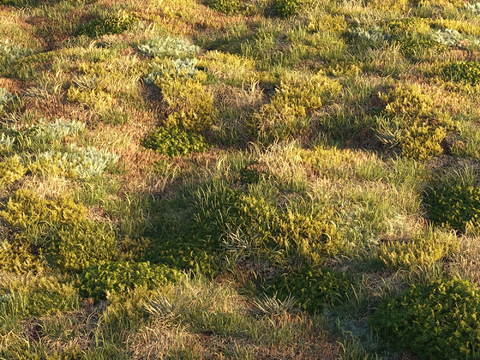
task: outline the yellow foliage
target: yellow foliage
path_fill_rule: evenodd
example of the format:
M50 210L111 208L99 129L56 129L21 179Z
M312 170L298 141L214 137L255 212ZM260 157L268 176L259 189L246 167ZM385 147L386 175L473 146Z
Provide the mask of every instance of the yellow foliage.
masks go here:
M26 169L22 165L20 157L14 156L3 160L0 164L0 185L7 185L16 181L20 179L26 173Z
M379 257L384 263L387 268L394 269L409 269L415 266L425 266L430 265L440 260L449 254L451 254L458 249L458 243L453 234L441 232L440 230L435 230L429 229L429 232L418 232L413 234L410 239L404 240L388 241L382 244L379 250Z
M313 32L327 31L336 32L342 32L346 30L348 26L343 15L337 15L333 16L329 14L323 14L320 16L312 16L309 23L307 27L308 31Z
M100 112L104 112L113 107L115 101L114 97L105 91L92 89L93 90L82 90L71 85L67 93L67 101L74 103L78 103L87 105L91 108L96 110Z

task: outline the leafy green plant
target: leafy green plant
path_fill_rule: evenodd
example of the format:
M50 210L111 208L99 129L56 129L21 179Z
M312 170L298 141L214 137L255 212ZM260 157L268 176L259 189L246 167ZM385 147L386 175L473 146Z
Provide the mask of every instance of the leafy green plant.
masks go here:
M130 14L124 10L119 10L115 15L108 17L93 20L87 23L81 25L76 31L75 36L86 35L93 38L106 34L119 34L127 30L132 28L138 22L138 18Z
M210 0L208 4L208 6L217 11L219 11L225 13L229 15L234 14L242 10L243 6L242 2L238 0Z
M413 124L413 126L404 130L399 140L400 140L402 151L402 155L408 158L422 160L428 160L433 156L437 156L443 153L443 149L440 145L446 135L446 130L442 127L435 128L427 125L421 126L417 126L417 124Z
M82 149L72 145L66 152L53 150L38 154L33 162L29 165L29 169L34 173L44 176L52 176L61 175L73 178L82 178L87 179L101 174L107 170L112 169L119 160L119 156L110 152L97 149L93 147L89 147Z
M322 75L315 75L309 78L303 78L287 77L282 81L270 103L263 105L259 111L253 114L246 124L248 132L255 138L267 143L277 140L283 140L293 136L298 136L308 128L307 113L310 111L321 107L335 98L341 92L341 85L336 81L328 78Z
M348 277L343 273L336 272L332 270L307 267L303 267L296 270L275 276L267 289L269 293L274 294L276 293L279 299L286 299L291 295L295 300L295 304L303 310L310 312L320 312L325 304L336 305L348 299L352 292L352 284Z
M419 266L429 266L449 255L458 249L458 243L453 234L444 232L437 230L429 229L428 232L419 232L412 234L411 238L403 239L390 239L382 243L379 252L379 257L387 268L395 270L402 269L410 269Z
M22 164L20 157L18 155L5 159L0 163L0 185L4 186L14 182L22 178L26 171Z
M203 136L183 131L177 128L166 128L162 127L151 133L142 142L144 146L157 152L169 156L186 155L193 152L203 152L208 150L209 146L205 141Z
M72 197L65 196L52 201L41 198L33 192L25 189L18 189L8 201L7 205L0 213L0 217L12 227L19 229L26 229L33 226L47 226L54 223L67 225L85 221L87 210L83 205L75 203Z
M213 99L212 93L206 90L205 86L199 81L199 74L194 78L190 78L186 80L171 77L163 78L157 78L155 84L161 89L164 101L168 104L170 114L165 122L165 126L170 127L179 127L185 131L200 132L207 130L213 121L212 116L214 112Z
M480 331L477 317L480 311L480 294L477 288L466 280L458 280L453 278L437 280L427 285L414 285L395 298L386 300L380 304L373 317L369 321L375 331L382 337L390 341L395 348L399 349L408 347L422 359L445 359L462 358L469 359L473 358L474 351L480 347Z
M22 317L38 317L72 310L79 307L80 299L78 295L78 291L72 283L61 281L52 276L44 276L40 277L28 277L23 281L19 281L11 282L7 287L3 286L0 289L0 306L0 316L4 315L5 313Z
M165 36L167 37L157 37L150 40L144 44L138 45L138 49L144 54L153 57L163 57L186 58L194 58L199 51L199 49L197 46L193 45L188 41L184 39L175 37Z
M118 250L118 244L117 237L114 230L105 225L99 224L92 221L85 221L78 223L71 223L51 230L51 235L47 236L46 240L48 253L47 258L52 265L66 272L80 272L91 265L106 261L111 261L116 259Z
M86 297L91 297L96 300L105 299L108 295L120 294L130 289L134 289L140 287L144 287L151 290L168 282L179 281L182 277L182 273L177 270L172 269L164 265L152 265L148 262L131 263L129 262L106 262L102 264L88 267L80 276L81 286L81 294Z
M430 189L426 192L424 200L428 207L428 217L437 223L446 225L457 230L464 230L468 222L472 222L476 224L480 223L480 188L469 185L458 184L454 185L443 184L438 187Z
M451 79L457 81L463 81L468 83L474 86L480 83L480 64L475 61L457 61L459 62L454 62L448 65L444 68L444 74L447 79Z
M283 17L289 17L295 15L302 9L306 2L305 0L276 0L276 10L279 15Z

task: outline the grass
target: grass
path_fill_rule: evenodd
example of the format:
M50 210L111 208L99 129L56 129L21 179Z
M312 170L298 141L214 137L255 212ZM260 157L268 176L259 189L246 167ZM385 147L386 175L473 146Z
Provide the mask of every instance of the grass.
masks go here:
M404 291L454 277L480 287L478 196L480 181L478 70L480 43L479 5L453 0L406 1L218 0L76 1L0 1L0 359L389 359L420 358L409 345L399 349L391 334L378 333L368 324L377 311ZM167 281L140 280L134 270L177 274ZM82 275L94 270L101 280L87 295Z

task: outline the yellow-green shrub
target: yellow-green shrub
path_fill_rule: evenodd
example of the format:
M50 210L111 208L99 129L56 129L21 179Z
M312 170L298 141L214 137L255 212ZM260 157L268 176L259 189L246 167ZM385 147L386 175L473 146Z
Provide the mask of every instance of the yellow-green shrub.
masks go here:
M26 169L22 166L21 160L19 156L12 156L14 157L7 158L0 162L0 186L10 184L20 179L26 173Z
M249 83L253 81L256 77L254 72L255 68L255 61L238 55L220 52L215 50L207 52L204 56L200 58L197 64L197 67L206 69L207 72L221 78Z
M452 253L458 248L458 243L453 234L444 232L437 230L430 229L426 232L416 232L408 239L393 240L382 243L379 252L379 257L387 268L395 270L400 269L409 269L418 266L426 266L431 265Z
M400 142L402 150L402 155L406 157L421 160L428 160L433 156L437 156L443 153L443 150L440 144L446 136L446 130L442 127L434 127L427 125L421 125L413 124L411 127L404 130L400 138Z
M23 280L13 281L6 285L0 286L0 292L3 296L0 302L0 315L6 311L12 315L16 315L22 317L38 317L72 310L79 307L80 299L78 291L72 283L65 282L61 282L53 276L43 276L41 277L28 277Z
M316 75L309 77L298 78L295 74L290 74L282 81L270 103L266 104L247 121L246 128L252 136L262 141L268 142L276 140L282 140L292 136L299 136L308 126L308 121L305 120L308 111L321 107L324 103L329 101L336 97L341 91L341 85L336 81L328 78L322 75Z
M23 229L33 225L44 225L56 223L63 224L70 224L85 221L87 212L86 207L76 203L71 196L65 196L53 201L47 200L40 197L32 191L24 189L18 189L9 200L5 209L0 212L0 217L12 227Z
M78 103L86 105L93 109L101 112L106 111L114 105L115 99L114 97L105 91L93 89L89 90L82 90L76 87L71 86L67 92L67 101L74 103Z
M43 262L40 256L33 255L30 248L31 244L27 240L11 241L5 239L5 240L0 241L0 270L15 273L24 273L33 271L36 272L40 272L43 267Z
M409 86L400 84L387 94L378 94L385 107L384 112L390 116L403 116L409 119L416 118L428 118L432 116L433 103L433 99L424 93L419 85L415 84Z
M198 77L190 78L186 80L169 76L164 78L158 78L155 83L162 90L163 99L168 105L169 115L165 122L166 127L178 127L185 131L200 132L205 131L213 122L212 117L214 110L212 93L200 82Z
M327 31L336 32L344 32L348 26L343 15L337 15L333 16L329 14L323 14L320 16L315 16L311 18L309 23L307 27L308 31L313 32Z
M52 235L47 238L48 250L47 258L52 265L68 272L80 272L90 266L106 261L116 260L118 242L114 231L107 226L90 221L84 221L84 222L62 226L54 231Z

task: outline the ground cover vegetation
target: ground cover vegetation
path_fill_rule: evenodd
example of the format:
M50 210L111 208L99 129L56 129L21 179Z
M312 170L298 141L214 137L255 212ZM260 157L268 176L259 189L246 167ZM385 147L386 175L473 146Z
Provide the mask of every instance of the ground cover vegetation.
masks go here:
M0 0L0 359L477 359L480 351L480 99L480 3L452 0L136 0Z

